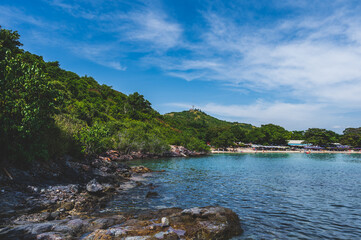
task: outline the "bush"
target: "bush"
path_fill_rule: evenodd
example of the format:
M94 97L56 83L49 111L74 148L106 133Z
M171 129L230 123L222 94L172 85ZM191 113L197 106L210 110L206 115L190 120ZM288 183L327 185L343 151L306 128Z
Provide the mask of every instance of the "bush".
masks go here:
M51 117L56 111L58 106L61 102L62 97L59 91L54 88L53 82L48 79L42 68L40 63L36 61L29 63L24 60L24 55L20 54L14 55L12 52L8 51L0 62L0 134L1 156L7 156L8 160L22 160L49 159L49 152L47 138L46 136L54 125L54 121Z
M99 124L95 124L91 127L84 127L74 136L76 140L80 143L81 147L81 151L86 155L91 156L97 154L110 148L111 144L111 139L110 141L109 135L110 131L109 130L106 126Z

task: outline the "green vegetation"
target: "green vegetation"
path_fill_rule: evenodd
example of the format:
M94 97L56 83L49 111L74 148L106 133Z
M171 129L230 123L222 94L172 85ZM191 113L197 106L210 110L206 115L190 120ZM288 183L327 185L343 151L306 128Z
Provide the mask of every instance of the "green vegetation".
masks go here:
M126 153L133 151L139 151L149 153L160 153L168 150L170 144L183 144L191 149L207 151L208 147L198 139L171 126L164 119L141 94L135 93L128 96L115 90L108 86L99 84L91 77L85 76L81 77L72 72L61 69L58 62L45 62L43 58L20 49L19 34L13 31L0 28L0 135L1 155L7 158L1 160L17 161L54 158L67 154L77 156L97 154L107 149L117 149Z
M51 147L52 141L49 141L52 133L56 132L53 119L50 117L57 112L57 107L61 105L62 96L61 92L56 89L56 82L48 78L44 70L44 62L17 48L21 45L18 41L19 36L17 32L1 29L0 36L0 124L0 143L2 156L6 156L9 160L20 159L49 158L47 149Z
M204 142L208 143L217 148L225 148L235 146L236 144L249 143L264 145L287 145L287 140L303 140L307 143L324 147L329 146L340 141L344 144L348 144L352 146L361 146L361 128L356 129L352 128L346 129L342 137L338 134L332 131L316 128L311 128L305 131L288 131L284 128L278 125L270 124L261 125L261 127L256 127L249 124L230 122L220 120L210 116L199 110L190 110L177 113L173 112L165 115L164 117L167 122L173 126L177 126L177 128L188 134L196 137Z
M245 135L254 127L250 124L238 123L233 123L225 121L220 120L208 115L200 110L194 109L196 110L192 110L180 112L175 112L169 113L164 116L165 120L172 126L177 126L177 128L186 134L200 140L203 144L208 143L216 147L221 148L232 146L235 142L246 141ZM188 144L185 142L186 146Z
M287 140L290 139L291 135L288 131L283 128L283 127L272 124L266 124L268 125L263 125L259 128L256 128L251 131L248 135L248 141L254 143L266 145L285 145L287 144Z
M339 135L336 133L332 131L324 129L315 128L311 128L304 132L305 140L305 142L313 145L320 146L327 146L331 144L331 143L335 143L338 142L339 138Z
M344 130L343 135L340 139L342 139L339 141L343 144L359 148L361 148L361 127L359 128L348 128Z

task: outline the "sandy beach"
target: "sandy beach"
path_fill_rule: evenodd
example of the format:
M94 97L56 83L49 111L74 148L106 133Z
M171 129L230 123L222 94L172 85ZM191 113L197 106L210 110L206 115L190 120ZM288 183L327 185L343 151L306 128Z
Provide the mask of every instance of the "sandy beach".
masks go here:
M303 149L297 150L255 150L252 148L235 148L234 150L228 149L227 151L219 150L211 150L212 155L213 154L225 154L223 153L232 154L252 153L303 153L308 154L321 153L334 154L338 153L347 154L360 154L361 152L361 151L356 151L352 150L346 151L339 151L319 150L301 150Z

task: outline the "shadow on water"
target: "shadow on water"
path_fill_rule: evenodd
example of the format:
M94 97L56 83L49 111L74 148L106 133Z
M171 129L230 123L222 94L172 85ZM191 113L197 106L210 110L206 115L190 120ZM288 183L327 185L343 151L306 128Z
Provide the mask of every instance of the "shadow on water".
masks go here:
M361 163L361 154L355 153L357 154L346 154L347 157L348 155L348 157L343 159L344 162L357 163Z
M336 161L338 159L339 155L340 154L323 153L312 153L310 154L306 154L306 158L318 161Z
M283 159L291 157L293 153L292 154L288 153L254 153L253 156L255 158L259 158L276 159Z

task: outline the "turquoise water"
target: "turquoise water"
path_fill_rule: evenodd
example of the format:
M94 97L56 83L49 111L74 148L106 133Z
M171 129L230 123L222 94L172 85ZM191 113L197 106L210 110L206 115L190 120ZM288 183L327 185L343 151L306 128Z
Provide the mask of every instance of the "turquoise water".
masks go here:
M188 208L198 206L218 205L231 208L240 216L244 234L239 239L361 239L361 155L333 154L259 154L215 155L198 158L179 158L137 161L131 163L137 165L142 164L154 170L165 170L165 172L155 173L147 179L157 187L153 190L159 193L159 197L145 199L144 194L148 186L134 188L132 197L128 194L121 195L110 204L109 208L122 210L127 209L137 210L170 207Z

